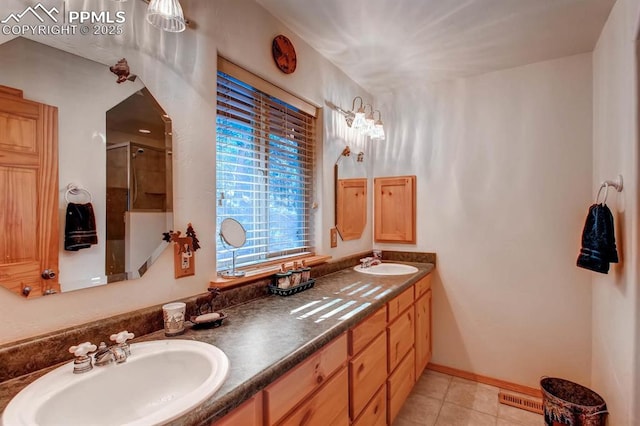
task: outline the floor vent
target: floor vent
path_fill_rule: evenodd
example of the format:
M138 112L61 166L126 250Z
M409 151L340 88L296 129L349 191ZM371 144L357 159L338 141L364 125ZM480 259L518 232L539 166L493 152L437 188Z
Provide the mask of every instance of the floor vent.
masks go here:
M535 399L520 395L513 394L502 391L499 391L499 402L501 403L529 411L539 414L543 414L543 407L542 402Z

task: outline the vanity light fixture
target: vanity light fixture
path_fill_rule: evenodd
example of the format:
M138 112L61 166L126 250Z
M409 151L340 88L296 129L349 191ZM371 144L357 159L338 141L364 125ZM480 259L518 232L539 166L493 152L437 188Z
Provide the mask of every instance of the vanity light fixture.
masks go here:
M379 110L375 110L378 114L378 119L375 123L374 127L371 133L371 135L372 139L379 140L385 140L386 138L382 120L381 119L381 114Z
M333 109L334 109L344 116L346 123L350 128L358 130L359 133L365 136L369 136L373 140L385 140L386 136L381 118L381 113L378 109L374 110L372 104L364 104L362 99L360 96L356 96L353 101L351 111L347 111L336 105L330 102L326 103ZM360 101L359 106L356 111L356 100ZM378 112L378 119L375 121L375 113ZM367 107L370 107L370 112L366 114ZM359 126L357 122L361 123Z
M363 101L360 96L356 96L353 101L352 106L352 111L351 111L354 115L353 121L350 127L357 130L360 129L365 128L366 126L365 110ZM356 112L355 105L358 98L360 101L360 105Z
M150 0L146 15L147 22L164 31L171 32L181 32L185 30L187 26L179 0Z
M374 113L373 108L371 104L366 104L365 107L365 112L367 106L369 107L370 111L366 116L365 121L365 126L362 130L366 135L373 136L375 127Z

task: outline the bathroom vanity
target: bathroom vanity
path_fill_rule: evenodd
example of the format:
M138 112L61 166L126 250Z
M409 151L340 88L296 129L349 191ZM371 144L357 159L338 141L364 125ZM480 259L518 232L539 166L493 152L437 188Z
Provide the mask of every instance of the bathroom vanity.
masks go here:
M168 339L197 340L215 345L227 354L230 361L229 376L216 393L193 410L169 423L177 425L284 425L294 424L377 425L391 424L429 360L431 353L431 274L434 264L414 262L419 271L411 274L391 276L364 275L349 268L317 278L315 288L289 297L269 296L225 308L226 319L222 327L207 329L189 329L184 335ZM0 383L0 409L4 409L11 398L43 372L39 371ZM133 341L167 339L161 330L145 335Z

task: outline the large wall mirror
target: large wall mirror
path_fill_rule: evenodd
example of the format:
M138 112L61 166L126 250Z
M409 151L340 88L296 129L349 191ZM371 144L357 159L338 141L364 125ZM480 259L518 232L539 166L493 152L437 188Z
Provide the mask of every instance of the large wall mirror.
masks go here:
M58 184L59 242L57 276L61 291L71 291L122 280L140 278L168 245L162 234L173 228L172 183L172 141L171 120L139 78L118 84L116 75L107 66L22 37L0 44L1 71L0 85L22 90L26 99L58 107ZM75 251L65 250L65 218L68 202L82 204L89 200L94 208L97 243ZM68 185L73 185L79 190L68 192Z
M334 166L335 200L335 225L339 235L343 241L360 239L365 228L367 220L367 186L366 169L364 165L364 152L352 152L349 147L345 147Z

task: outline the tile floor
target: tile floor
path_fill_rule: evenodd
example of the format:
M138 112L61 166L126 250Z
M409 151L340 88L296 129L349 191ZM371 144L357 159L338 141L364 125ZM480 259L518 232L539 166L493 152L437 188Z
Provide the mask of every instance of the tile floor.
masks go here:
M544 425L543 416L524 410L498 403L498 388L429 370L425 371L419 379L395 421L393 426L535 426Z

